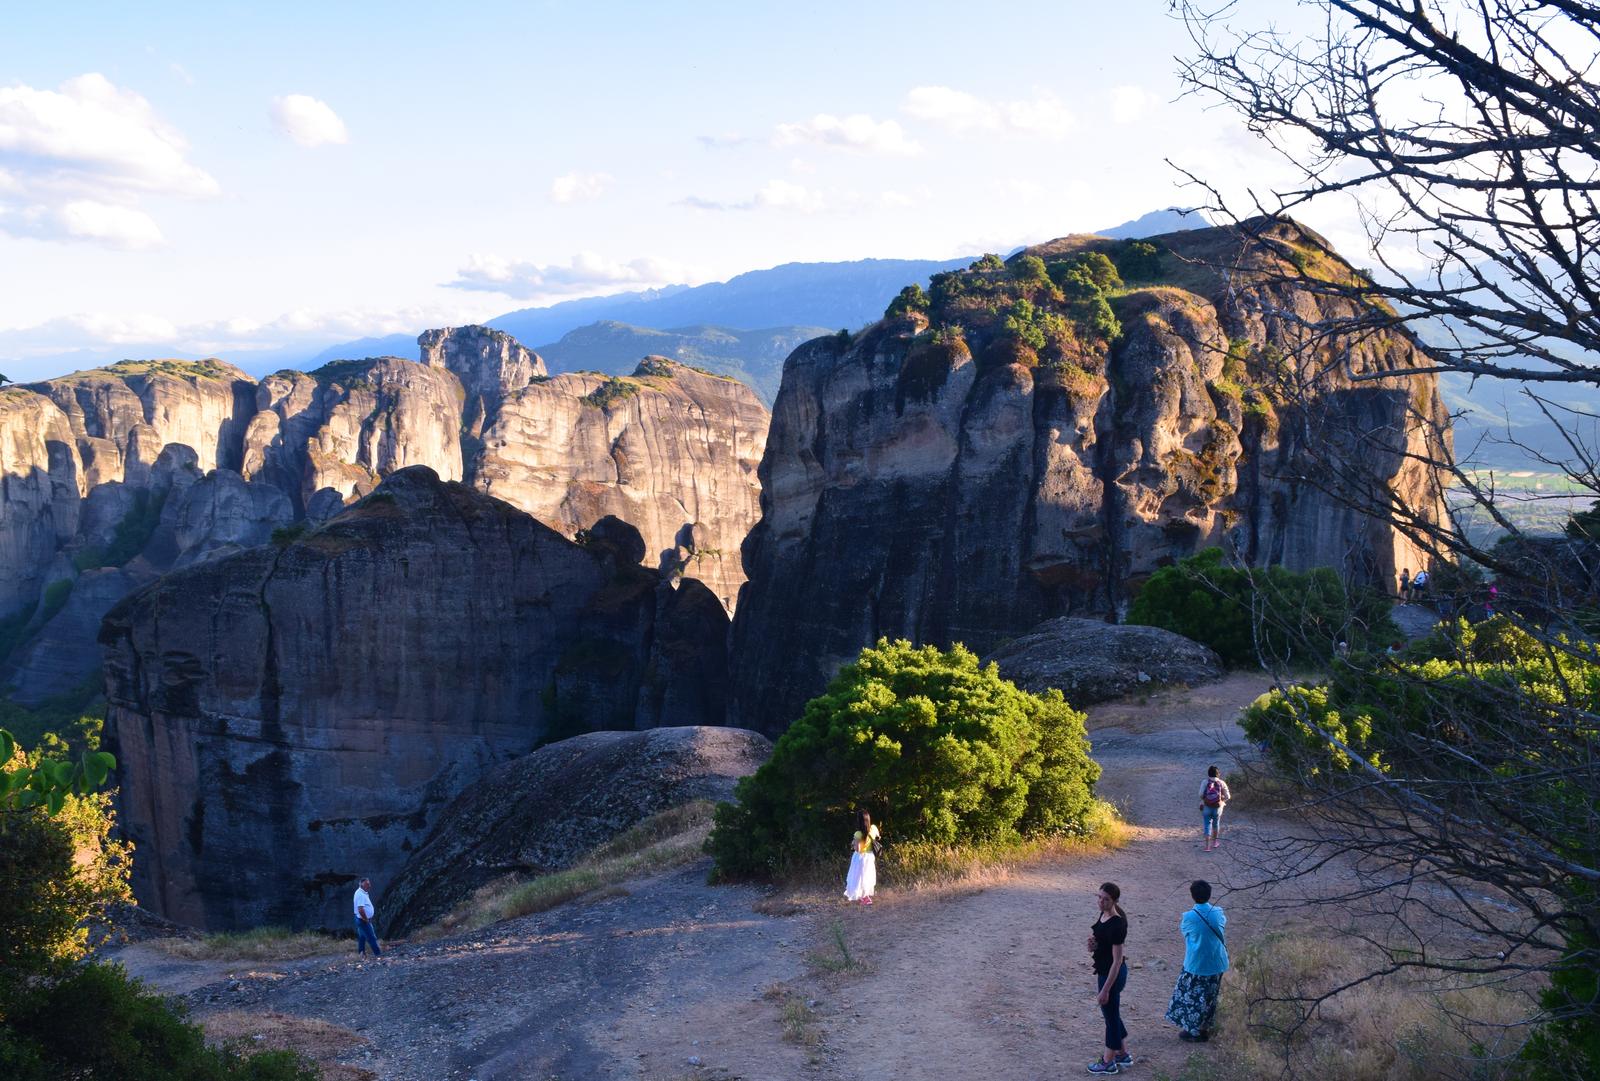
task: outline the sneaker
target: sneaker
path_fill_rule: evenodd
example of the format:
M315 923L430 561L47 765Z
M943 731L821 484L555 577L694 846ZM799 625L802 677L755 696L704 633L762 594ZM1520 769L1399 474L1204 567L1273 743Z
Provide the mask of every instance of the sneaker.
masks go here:
M1125 1053L1120 1053L1114 1057L1115 1064L1122 1068L1127 1068L1132 1066L1134 1062L1133 1055Z
M873 900L870 896L863 899L862 904L868 906L873 905Z
M1120 1073L1120 1068L1115 1062L1107 1063L1098 1059L1088 1065L1088 1073L1096 1075L1115 1075Z

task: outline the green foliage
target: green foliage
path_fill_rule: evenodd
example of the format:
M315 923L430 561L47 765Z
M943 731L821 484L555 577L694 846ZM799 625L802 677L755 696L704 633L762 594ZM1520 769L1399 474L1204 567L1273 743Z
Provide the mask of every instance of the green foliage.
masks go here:
M121 567L141 553L158 526L167 495L165 491L154 495L148 490L141 489L135 493L132 506L114 530L112 538L104 548L90 547L81 550L73 556L73 564L80 571L103 567Z
M1327 567L1299 573L1276 567L1249 571L1223 564L1223 551L1212 547L1152 574L1129 610L1128 622L1165 628L1210 646L1231 667L1257 667L1260 653L1287 663L1320 663L1333 656L1340 640L1357 649L1399 638L1384 597L1367 587L1348 587Z
M35 987L13 1004L0 1031L0 1073L10 1081L61 1081L68 1078L84 1081L317 1081L321 1073L313 1064L290 1052L252 1052L207 1046L202 1031L159 994L149 991L114 965L90 964L77 967L65 977Z
M637 383L622 377L610 377L605 382L583 397L582 401L587 405L603 409L609 408L639 393L639 387Z
M887 842L1009 841L1025 835L1078 833L1088 827L1099 768L1089 757L1083 715L1071 709L1056 690L1041 696L1022 692L959 644L946 651L882 639L841 672L780 739L769 761L737 788L737 802L720 806L708 846L721 877L770 876L789 866L846 850L856 808L868 809L883 826Z
M39 615L40 625L46 624L57 615L64 606L74 587L75 579L61 579L49 584L44 590Z
M1600 500L1596 500L1589 510L1574 513L1565 527L1565 533L1572 540L1581 542L1600 543Z
M99 788L116 765L114 756L99 750L87 750L74 762L56 758L25 754L9 731L0 728L0 812L42 807L51 815L57 814L69 796L84 796Z
M1114 263L1102 251L1077 252L1069 259L1052 264L1049 277L1059 287L1066 289L1069 281L1084 280L1097 291L1110 292L1122 289L1124 285L1123 279Z
M1587 961L1600 945L1591 934L1581 931L1570 936L1568 955L1552 975L1550 985L1541 996L1541 1006L1561 1018L1540 1026L1525 1045L1520 1056L1526 1064L1519 1076L1532 1081L1557 1081L1577 1077L1600 1077L1600 971Z
M1024 344L1036 350L1044 348L1046 336L1040 322L1041 312L1033 303L1026 299L1018 299L1012 306L1003 323L1005 332L1014 336Z
M1147 282L1159 280L1162 276L1161 258L1162 250L1155 245L1146 241L1131 241L1115 249L1112 258L1123 280Z
M22 642L38 607L37 601L24 606L16 612L0 621L0 661L5 660Z
M277 547L282 548L286 547L306 534L310 528L309 524L305 522L297 522L285 526L274 528L270 535L270 543Z
M892 319L904 316L914 312L927 313L930 303L928 295L918 283L904 287L890 303L885 312L885 319Z
M1017 259L1009 268L1011 277L1018 282L1026 284L1045 284L1050 280L1043 259L1033 255L1024 255Z
M982 272L1005 271L1005 265L1003 261L996 253L986 253L973 263L969 269Z

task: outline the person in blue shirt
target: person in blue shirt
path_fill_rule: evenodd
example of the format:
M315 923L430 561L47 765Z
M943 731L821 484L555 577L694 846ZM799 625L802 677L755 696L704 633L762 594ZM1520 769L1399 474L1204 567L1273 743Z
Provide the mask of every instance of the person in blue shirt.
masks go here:
M1225 942L1226 917L1222 909L1210 903L1213 888L1205 880L1195 880L1189 889L1195 906L1183 915L1180 926L1187 944L1184 964L1165 1015L1166 1019L1180 1028L1180 1039L1188 1041L1204 1041L1209 1039L1219 996L1222 976L1229 966Z

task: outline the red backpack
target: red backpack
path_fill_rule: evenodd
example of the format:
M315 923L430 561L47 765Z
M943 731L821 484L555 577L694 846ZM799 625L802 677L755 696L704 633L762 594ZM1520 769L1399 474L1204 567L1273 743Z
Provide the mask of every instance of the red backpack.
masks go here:
M1222 797L1222 786L1219 778L1210 778L1207 782L1203 796L1203 801L1206 806L1215 807L1220 806Z

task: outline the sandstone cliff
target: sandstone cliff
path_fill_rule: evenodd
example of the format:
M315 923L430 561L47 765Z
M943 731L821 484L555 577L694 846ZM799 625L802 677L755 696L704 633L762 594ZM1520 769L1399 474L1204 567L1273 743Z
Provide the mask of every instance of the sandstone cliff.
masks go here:
M120 824L137 846L134 889L142 904L169 918L214 930L281 923L342 928L348 921L348 884L363 874L385 882L425 837L439 810L500 760L526 753L543 739L581 731L720 721L727 623L719 603L703 588L670 589L660 576L617 557L617 544L576 545L513 507L417 467L394 473L373 493L330 521L278 543L198 562L128 597L106 617L107 742L121 762Z
M744 577L738 549L759 515L759 468L769 416L750 388L729 378L704 373L655 356L642 362L631 377L607 377L590 373L569 373L533 383L506 398L492 423L485 428L471 478L474 485L521 508L570 536L608 514L634 525L646 540L645 565L703 580L731 611Z
M548 380L541 359L501 332L480 326L430 331L419 339L426 364L391 358L337 361L313 372L281 371L256 382L222 362L132 361L0 393L0 679L25 704L83 686L95 668L91 628L113 599L114 581L138 584L225 546L251 547L296 519L320 522L397 470L424 464L447 480L466 479L528 510L570 537L609 513L633 523L646 538L649 566L704 579L729 608L743 579L737 550L758 511L754 480L768 416L752 394L738 384L667 363L642 366L638 378L608 382L584 375ZM124 571L77 594L77 575L103 566ZM187 503L173 494L214 471L224 478L194 490Z
M1075 236L934 280L931 297L855 336L819 339L794 352L787 363L761 468L762 518L743 548L748 575L731 638L737 670L731 724L780 732L844 661L882 634L941 644L959 640L982 652L1052 616L1116 614L1145 575L1204 546L1223 545L1253 563L1337 567L1357 578L1381 579L1422 560L1390 525L1361 515L1305 478L1350 466L1426 518L1444 513L1433 474L1405 453L1427 449L1431 424L1448 425L1432 377L1406 374L1421 358L1408 338L1385 332L1359 341L1314 342L1301 330L1340 302L1272 280L1260 271L1292 261L1353 274L1314 234L1281 222L1256 244L1225 228L1171 234L1146 249L1102 238Z

